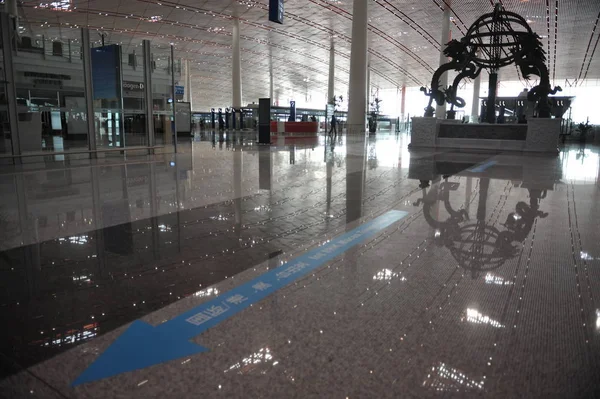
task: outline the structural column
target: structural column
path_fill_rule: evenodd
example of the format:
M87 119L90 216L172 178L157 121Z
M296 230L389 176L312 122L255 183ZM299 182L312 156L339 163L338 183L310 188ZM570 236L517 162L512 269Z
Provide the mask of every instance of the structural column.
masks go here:
M327 100L327 104L332 103L333 99L335 96L335 56L334 39L332 35L331 40L330 48L329 69L328 83Z
M444 11L443 10L442 30L441 41L440 60L439 64L440 66L447 63L447 58L444 52L445 48L447 44L451 39L450 27L451 7L451 0L445 0ZM444 105L436 107L436 117L439 119L446 119L446 102ZM439 83L442 90L447 88L448 84L448 72L444 72L440 78Z
M232 44L232 89L233 95L232 102L232 106L237 109L241 108L242 104L242 90L241 67L240 31L239 20L240 19L236 18L233 21Z
M490 123L496 123L495 108L496 98L497 94L498 76L497 71L493 71L493 72L489 74L488 91L488 97L486 109L485 122Z
M273 61L271 57L270 61L269 70L269 79L270 77L269 86L269 96L271 103L271 105L274 105L274 93L273 86L274 88L273 68Z
M147 138L149 147L154 147L155 145L153 110L153 105L152 74L152 66L151 57L150 40L143 40L143 60L144 82L144 99L146 116L145 117L146 121L145 126L147 133Z
M8 105L8 119L9 117L13 155L17 156L21 154L20 140L18 124L18 113L16 99L16 94L15 77L13 59L13 39L16 32L16 20L4 12L0 14L0 19L2 42L2 48L4 52L3 61L5 86ZM21 163L21 158L14 157L14 163Z
M191 75L190 63L189 59L185 59L185 89L184 93L185 93L184 97L186 102L190 103L190 110L193 110L193 105Z
M353 5L352 40L351 47L348 115L347 124L348 142L353 146L353 152L347 153L346 164L346 220L348 224L362 217L362 205L364 190L364 180L366 164L366 152L365 111L367 107L367 61L368 44L367 39L368 17L368 0L354 0Z
M407 86L403 85L401 91L401 110L402 120L404 123L405 115L405 109L406 91L406 87Z
M367 37L368 15L368 0L354 0L353 5L352 37L350 66L348 120L347 118L348 133L364 133L365 129L366 92L367 88L366 80L367 78Z
M93 100L93 87L92 80L91 57L91 46L89 34L89 30L86 28L81 28L81 34L82 46L81 46L83 65L84 89L84 93L86 104L88 139L88 147L91 152L93 158L97 157L96 151L97 149L97 140L95 128L95 118Z
M174 136L173 138L174 142L174 152L177 153L178 145L177 123L176 118L177 120L176 105L176 95L175 74L175 70L174 65L175 61L174 52L174 46L175 45L171 44L171 59L170 63L171 71L172 100L172 115L173 123L172 128Z
M474 84L473 99L471 113L471 123L479 123L479 116L480 104L479 99L480 93L481 77L481 73L474 79Z
M366 112L368 115L370 110L371 88L371 79L370 60L370 56L371 55L367 54L367 61L366 82Z

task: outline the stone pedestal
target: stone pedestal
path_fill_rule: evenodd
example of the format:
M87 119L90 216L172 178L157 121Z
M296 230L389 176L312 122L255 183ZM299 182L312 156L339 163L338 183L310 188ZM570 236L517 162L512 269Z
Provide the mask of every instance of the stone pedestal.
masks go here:
M409 147L435 147L436 142L438 119L434 117L412 117L411 142Z
M541 118L533 118L528 120L527 127L527 135L525 149L527 151L534 152L559 153L558 146L561 123L561 119Z

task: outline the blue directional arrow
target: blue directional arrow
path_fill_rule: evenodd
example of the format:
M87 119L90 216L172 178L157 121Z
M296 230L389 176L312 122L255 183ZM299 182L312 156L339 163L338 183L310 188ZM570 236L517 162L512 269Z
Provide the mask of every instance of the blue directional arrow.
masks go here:
M189 341L190 340L285 286L306 275L356 245L406 216L408 212L392 210L296 258L249 281L158 326L153 326L140 320L134 321L123 334L116 339L71 385L74 386L131 371L148 367L165 362L207 351L208 349Z
M496 163L497 165L497 161L489 161L485 163L484 163L470 169L468 169L468 171L474 173L478 173L482 172L490 167L495 165Z

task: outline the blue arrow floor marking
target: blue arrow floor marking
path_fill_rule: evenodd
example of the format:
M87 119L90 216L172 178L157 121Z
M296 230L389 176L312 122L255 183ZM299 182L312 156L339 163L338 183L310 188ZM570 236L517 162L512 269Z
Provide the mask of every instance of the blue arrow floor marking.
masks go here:
M493 166L497 164L497 161L489 161L487 162L479 165L470 169L467 170L470 172L477 173L482 172L489 168L489 167Z
M191 339L302 277L360 243L405 217L409 213L402 211L392 210L308 252L237 287L170 320L155 327L141 320L134 321L123 334L116 339L71 385L75 386L130 371L143 368L202 352L209 350L190 341Z

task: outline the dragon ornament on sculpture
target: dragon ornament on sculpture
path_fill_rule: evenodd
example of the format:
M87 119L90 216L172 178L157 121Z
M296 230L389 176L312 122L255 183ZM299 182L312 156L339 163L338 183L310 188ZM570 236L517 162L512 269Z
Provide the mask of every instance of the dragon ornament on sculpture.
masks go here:
M455 107L461 108L465 107L465 100L457 96L458 85L465 79L476 79L484 68L491 74L497 74L499 69L512 64L516 65L524 79L530 80L532 75L537 75L539 83L529 91L528 100L538 104L538 118L549 118L551 113L548 96L563 90L559 87L551 87L544 49L539 36L532 31L525 19L515 13L507 11L500 4L496 4L493 12L483 15L473 23L463 38L459 40L453 40L447 43L444 53L450 59L448 63L441 65L432 77L431 88L420 87L430 101L425 109L425 117L433 117L435 112L433 102L440 106L446 103L451 105L447 119L454 119L456 112ZM453 70L459 72L450 87L440 87L440 80L443 74Z

